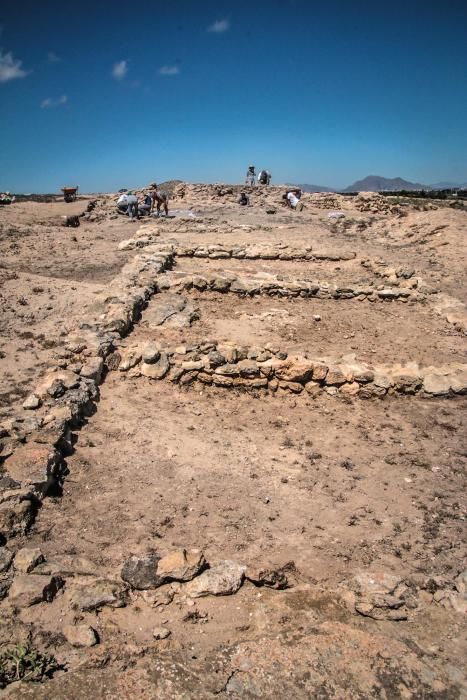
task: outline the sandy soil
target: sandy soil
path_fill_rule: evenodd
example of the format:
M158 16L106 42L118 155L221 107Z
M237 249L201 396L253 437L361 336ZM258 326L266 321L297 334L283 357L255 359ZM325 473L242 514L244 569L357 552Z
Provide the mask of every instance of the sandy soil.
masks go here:
M234 296L211 293L185 292L179 296L192 304L198 311L199 319L193 322L189 329L173 327L170 321L155 329L151 322L152 309L159 303L154 301L151 308L143 314L141 324L133 337L137 342L155 340L168 345L193 344L208 339L219 342L234 341L241 345L263 346L270 342L277 342L286 352L307 353L309 357L328 356L356 353L360 358L373 364L387 364L416 361L425 366L465 361L466 344L462 335L425 305L405 304L399 302L375 303L353 300L293 299L281 299L274 297L239 298ZM312 318L318 314L321 319L318 323ZM202 275L204 271L200 264L197 272Z
M53 601L12 610L7 597L0 605L4 624L0 637L2 646L28 637L68 667L41 686L10 685L10 697L273 698L279 691L298 698L461 698L466 686L462 661L465 651L465 624L455 580L465 569L465 470L467 463L464 395L444 400L405 396L369 401L329 396L253 395L211 387L186 388L117 371L106 374L96 411L76 434L61 495L46 499L29 533L6 546L40 547L46 561L63 554L90 560L94 576L119 580L122 564L132 554L201 548L211 565L225 559L277 569L285 566L290 587L282 592L247 583L234 595L191 600L178 593L170 604L156 607L144 592L132 591L127 606L82 613L72 606L72 577ZM63 334L93 309L93 301L136 251L118 251L118 242L135 234L137 227L119 218L85 223L78 229L64 229L60 216L83 211L84 201L75 204L26 202L0 210L0 373L0 416L20 411L21 401L52 358ZM161 240L185 244L281 242L358 253L350 262L209 261L180 258L168 276L181 271L307 279L348 283L380 283L360 262L361 257L381 258L393 265L410 265L422 279L440 291L465 299L463 280L466 214L444 208L423 213L410 207L404 217L355 211L345 202L347 226L331 224L326 211L308 206L301 216L281 209L269 216L262 207L237 208L230 202L218 202L207 192L205 200L182 199L176 206L193 209L200 217L194 223L172 219L158 222ZM151 314L164 295L155 295L124 345L154 340L164 346L210 339L258 346L272 341L289 351L307 352L311 356L352 354L374 365L413 360L425 365L465 361L466 337L434 312L432 302L408 304L344 300L246 298L190 291L182 293L200 312L191 327L151 326ZM352 602L354 576L375 572L420 582L406 620L375 619L358 614ZM73 647L62 634L63 625L77 622L95 628L100 643L91 649ZM455 592L458 607L438 602L435 591ZM153 629L169 627L171 637L155 642Z

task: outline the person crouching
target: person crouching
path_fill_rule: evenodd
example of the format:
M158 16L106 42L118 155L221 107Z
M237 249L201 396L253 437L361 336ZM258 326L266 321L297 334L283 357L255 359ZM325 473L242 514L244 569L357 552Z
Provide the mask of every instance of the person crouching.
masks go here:
M302 193L300 189L295 189L287 192L287 194L283 196L287 207L295 210L296 211L302 211L304 207L304 203L300 201Z

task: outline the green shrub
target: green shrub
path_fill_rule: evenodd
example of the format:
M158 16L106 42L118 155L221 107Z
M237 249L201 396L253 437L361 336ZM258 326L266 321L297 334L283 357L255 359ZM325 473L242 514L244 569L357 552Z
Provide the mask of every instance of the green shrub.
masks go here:
M54 657L46 655L27 644L19 644L6 650L0 654L0 689L13 682L21 680L26 681L40 681L47 677L50 677L60 666Z

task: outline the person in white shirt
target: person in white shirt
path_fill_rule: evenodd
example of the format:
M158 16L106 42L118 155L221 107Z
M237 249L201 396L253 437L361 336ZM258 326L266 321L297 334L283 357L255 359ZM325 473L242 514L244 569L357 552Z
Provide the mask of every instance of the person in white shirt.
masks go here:
M303 211L304 205L300 200L301 196L301 192L300 188L295 190L291 190L285 196L288 208L291 208L297 211Z
M128 210L128 215L130 220L135 222L139 219L138 210L138 199L136 195L130 190L127 194Z
M126 193L124 193L118 198L117 203L117 208L120 213L122 213L127 214L128 208L128 198Z

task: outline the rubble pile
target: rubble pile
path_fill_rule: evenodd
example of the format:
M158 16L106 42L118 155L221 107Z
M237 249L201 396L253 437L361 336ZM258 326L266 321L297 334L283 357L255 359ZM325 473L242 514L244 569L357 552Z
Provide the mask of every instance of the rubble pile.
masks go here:
M375 192L361 192L353 198L353 205L357 210L362 212L381 213L386 214L390 213L395 214L399 213L399 208L382 195Z
M309 197L311 206L319 209L328 210L336 210L342 209L346 200L344 196L333 193L324 192L322 193L312 193Z
M364 257L361 261L362 266L363 266L377 276L386 279L391 286L400 286L409 289L414 289L423 285L423 281L419 278L415 276L415 270L409 266L401 266L396 268L389 265L384 261L380 259L376 260L372 260Z
M103 195L96 199L90 200L87 205L86 210L79 217L86 221L98 223L108 219L115 219L119 216L116 211L116 203L119 196L109 195Z

